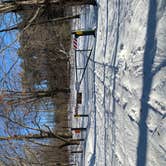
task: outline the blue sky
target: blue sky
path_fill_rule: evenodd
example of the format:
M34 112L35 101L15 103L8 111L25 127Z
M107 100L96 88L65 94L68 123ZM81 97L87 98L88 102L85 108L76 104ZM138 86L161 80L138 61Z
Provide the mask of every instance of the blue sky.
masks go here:
M12 30L14 31L5 32L1 32L0 35L0 80L1 80L5 77L5 73L9 73L9 69L10 71L9 77L13 77L13 73L16 77L16 73L17 73L21 70L20 65L21 59L18 58L17 51L19 47L19 43L17 39L18 31L16 30ZM6 29L10 27L15 26L21 20L19 16L13 13L9 13L5 14L1 14L0 17L0 29ZM16 64L14 66L11 71L10 69L14 63ZM2 81L0 83L1 89L2 87ZM6 81L9 81L7 78Z

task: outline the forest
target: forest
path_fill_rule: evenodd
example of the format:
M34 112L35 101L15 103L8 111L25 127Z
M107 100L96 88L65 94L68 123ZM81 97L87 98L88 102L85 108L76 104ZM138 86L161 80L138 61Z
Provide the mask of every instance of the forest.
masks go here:
M62 0L1 0L0 3L0 125L0 165L57 165L75 165L69 160L69 156L73 153L66 147L71 146L79 145L81 139L76 139L72 138L72 132L68 124L68 104L71 92L70 87L70 60L71 38L71 21L80 17L72 12L73 7L79 7L82 5L95 5L95 0L70 0L66 1Z

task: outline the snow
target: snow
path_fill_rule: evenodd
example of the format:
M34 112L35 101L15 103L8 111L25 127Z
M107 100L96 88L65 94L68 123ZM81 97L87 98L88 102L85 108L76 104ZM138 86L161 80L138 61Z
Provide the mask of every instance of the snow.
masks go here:
M81 19L75 26L76 29L83 28L87 29L96 27L96 38L91 36L79 38L79 49L94 48L91 58L82 83L79 90L83 93L83 103L79 107L79 112L88 113L89 117L88 119L73 121L73 125L87 126L87 131L81 135L87 139L83 145L84 153L81 157L77 156L80 165L91 166L142 166L146 165L151 166L166 166L166 160L166 127L166 102L165 98L166 94L166 23L166 0L98 0L98 7L87 6L81 8ZM88 55L85 51L82 55L78 56L77 62L80 68L85 65Z

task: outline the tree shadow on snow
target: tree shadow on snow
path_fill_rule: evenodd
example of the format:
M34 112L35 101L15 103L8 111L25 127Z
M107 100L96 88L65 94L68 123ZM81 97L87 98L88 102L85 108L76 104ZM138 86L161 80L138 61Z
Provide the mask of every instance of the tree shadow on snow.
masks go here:
M118 10L117 11L117 23L116 38L114 50L111 63L113 67L113 75L112 86L113 84L112 89L112 130L111 128L112 135L112 139L111 150L112 148L111 157L111 165L116 165L114 164L115 160L115 154L116 138L116 121L115 117L116 107L116 100L115 96L116 86L116 79L117 71L116 62L118 49L119 41L120 22L120 0L119 0L116 2L116 6Z
M141 100L140 120L139 123L139 134L137 150L137 166L145 166L146 164L147 158L146 160L147 154L147 147L148 141L147 143L148 137L148 130L146 122L148 117L149 107L148 103L152 85L153 77L153 73L152 69L156 52L156 41L155 37L156 29L156 20L157 4L156 0L150 0L149 3L149 9L147 27L146 38L146 42L144 54L143 71L143 84Z

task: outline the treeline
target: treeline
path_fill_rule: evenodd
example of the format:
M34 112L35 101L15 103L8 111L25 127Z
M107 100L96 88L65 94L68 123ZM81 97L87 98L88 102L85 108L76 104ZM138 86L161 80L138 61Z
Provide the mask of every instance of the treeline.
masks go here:
M7 140L8 145L12 152L11 154L5 151L9 156L5 156L3 151L4 160L1 161L8 161L26 165L32 164L33 160L39 165L53 165L48 162L53 161L54 165L70 165L68 155L69 153L73 154L73 151L69 152L67 146L79 145L82 139L76 140L72 138L72 131L68 129L68 122L67 103L70 92L69 86L69 63L70 59L69 52L71 45L71 29L70 20L68 16L72 16L71 7L75 5L95 4L95 0L16 0L4 0L0 2L0 14L13 12L19 15L21 19L21 22L13 27L8 27L2 30L4 32L17 29L19 30L19 41L20 47L18 51L18 56L20 57L22 70L20 73L22 89L16 89L8 88L1 91L0 98L0 104L2 112L1 112L0 117L6 121L4 128L4 132L7 132L7 136L0 135L0 141L4 141ZM56 109L56 125L55 129L51 129L50 126L40 124L40 118L36 116L28 121L27 126L26 123L27 117L31 116L33 113L37 115L40 110L45 109L47 105L55 102L56 108L53 104L53 109ZM21 148L26 149L27 145L29 152L27 156L33 156L33 159L21 156L15 150L18 142L14 140L19 140L30 141L25 145L21 145L20 148L21 153L26 154ZM31 147L31 143L42 146L41 152L34 153L35 150ZM14 128L18 129L18 125L21 129L20 132L16 134L10 133L10 128L9 123ZM40 140L48 138L51 144L46 144ZM64 101L65 103L61 108L59 107ZM52 143L52 138L57 139ZM28 134L21 132L26 130ZM51 111L49 108L44 111ZM44 160L47 164L43 164ZM13 164L5 164L9 166ZM37 154L40 153L42 157ZM10 141L12 141L12 147ZM22 118L20 122L20 117Z
M22 65L23 73L21 74L22 78L22 84L24 89L30 90L34 90L45 84L50 91L56 88L67 88L69 85L68 71L69 59L69 55L68 53L71 45L70 30L71 32L70 21L52 21L54 22L48 21L53 19L65 17L65 13L70 13L70 9L66 10L63 6L58 8L53 6L46 6L41 9L33 22L34 26L29 26L26 30L21 33L19 40L20 44L20 48L18 52L19 55L22 59ZM31 10L27 10L23 12L19 12L23 21L20 23L26 25L26 23L34 14L36 10L32 9ZM46 23L39 24L44 21Z
M18 25L0 30L3 32L18 29L20 32L19 40L20 46L18 53L19 57L21 57L22 61L21 65L23 70L20 74L22 81L23 89L29 91L37 89L44 85L43 87L46 87L50 90L56 88L60 89L69 86L68 70L69 54L68 55L71 44L70 33L71 32L70 21L67 21L67 17L72 15L71 7L76 5L95 4L95 0L41 0L37 1L33 0L5 0L0 3L0 13L5 13L14 12L20 15L22 21ZM57 22L56 18L61 18ZM63 17L65 21L61 21Z

